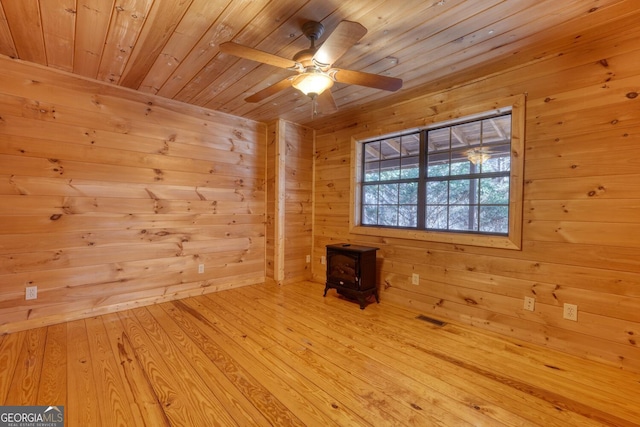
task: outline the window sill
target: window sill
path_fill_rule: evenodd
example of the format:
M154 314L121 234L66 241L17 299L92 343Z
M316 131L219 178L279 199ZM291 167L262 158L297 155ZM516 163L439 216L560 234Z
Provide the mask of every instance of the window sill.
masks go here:
M513 241L507 236L495 236L476 234L425 231L421 230L394 229L388 228L355 226L351 228L350 232L354 234L373 236L425 241L485 247L514 250L521 250L521 243Z

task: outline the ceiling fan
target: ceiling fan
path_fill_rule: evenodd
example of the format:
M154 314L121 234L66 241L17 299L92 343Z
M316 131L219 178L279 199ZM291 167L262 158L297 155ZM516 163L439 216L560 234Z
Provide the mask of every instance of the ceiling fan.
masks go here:
M248 102L259 102L291 86L299 90L313 100L318 100L326 110L336 110L336 105L329 89L336 82L363 86L391 91L395 91L401 88L403 83L401 79L363 72L336 68L331 67L344 53L366 34L366 28L357 22L347 21L341 21L336 28L319 47L315 46L316 41L324 34L324 27L320 22L310 21L301 26L303 33L310 41L310 47L300 51L294 55L293 59L288 59L259 50L231 42L225 42L220 45L221 51L235 56L294 71L298 73L255 93L244 100Z

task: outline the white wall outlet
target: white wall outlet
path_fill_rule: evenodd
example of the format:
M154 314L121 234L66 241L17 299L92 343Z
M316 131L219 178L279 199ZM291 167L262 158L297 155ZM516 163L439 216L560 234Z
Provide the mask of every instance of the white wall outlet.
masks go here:
M413 273L412 276L412 284L415 285L419 285L419 274Z
M563 310L563 317L568 320L577 321L578 312L578 308L577 305L572 304L564 303Z
M28 286L30 287L26 287L25 295L25 299L28 300L33 300L37 299L37 286Z
M326 264L326 258L325 256L321 256L321 264L324 265Z
M311 261L311 257L310 255L306 255L306 263L310 263Z
M525 296L524 299L524 309L530 311L534 311L535 309L535 298L527 296Z
M199 264L198 267L198 272L199 274L203 274L205 269L205 265L203 264Z

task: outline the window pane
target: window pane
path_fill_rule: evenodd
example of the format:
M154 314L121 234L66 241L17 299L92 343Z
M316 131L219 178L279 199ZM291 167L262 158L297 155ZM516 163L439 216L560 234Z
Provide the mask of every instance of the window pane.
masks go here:
M380 141L372 141L374 142L364 143L364 150L365 162L375 162L381 160L380 147Z
M458 175L469 174L471 171L471 164L468 159L465 153L461 152L453 152L452 155L451 171L450 174L453 175Z
M418 156L420 149L420 132L415 133L402 136L401 140L403 155L408 156Z
M446 204L448 200L448 182L444 181L434 181L432 182L427 182L427 195L426 199L428 204Z
M467 148L472 145L478 144L480 139L481 131L481 126L480 122L470 122L454 126L451 129L451 149L460 148Z
M401 162L401 178L404 179L418 178L419 174L419 158L415 156L411 157L404 157Z
M379 186L380 191L379 192L379 204L387 204L398 205L398 184L385 184Z
M501 141L510 141L511 137L511 115L508 114L503 116L490 118L483 120L483 131L485 143L486 144L496 140Z
M484 178L480 180L481 189L480 194L480 204L500 204L507 205L509 202L509 177L497 177L495 178Z
M450 148L450 128L446 127L445 128L429 130L427 139L428 151L430 154L435 152L444 151L448 151Z
M366 185L368 186L364 186L363 191L364 193L363 202L366 205L378 204L378 186L376 185Z
M398 198L400 204L417 204L418 196L417 197L418 182L411 182L409 183L403 183L399 184L399 200Z
M367 182L372 182L379 181L380 178L379 173L379 163L377 162L373 162L371 163L365 163L365 171L364 181Z
M449 204L455 205L456 204L467 204L471 203L470 196L470 181L466 180L457 180L455 181L451 181L450 185Z
M508 206L483 206L480 210L480 232L497 233L508 234Z
M484 173L493 172L508 172L510 169L510 147L507 145L500 146L495 146L487 148L490 158L482 163L482 170Z
M399 212L398 225L402 227L417 227L417 206L401 205L403 206L399 206Z
M391 137L393 138L388 138L380 141L380 150L382 159L388 159L399 158L401 154L400 138L396 137Z
M431 229L438 229L442 230L447 229L447 217L448 217L446 205L427 205L425 214L426 218L426 228Z
M398 205L394 206L380 206L379 211L379 225L394 226L398 226Z
M427 170L427 177L434 177L449 176L449 164L448 153L447 156L438 156L445 158L441 161L436 161L435 159L431 158L428 163Z
M392 180L396 180L400 178L400 158L396 158L394 159L388 159L381 162L380 180L383 181Z
M449 212L449 229L454 230L477 231L477 206L461 205L463 206L451 206Z
M375 205L371 206L369 205L365 205L363 211L363 213L362 224L367 225L377 225L378 221L377 216L378 218L377 211L377 206Z

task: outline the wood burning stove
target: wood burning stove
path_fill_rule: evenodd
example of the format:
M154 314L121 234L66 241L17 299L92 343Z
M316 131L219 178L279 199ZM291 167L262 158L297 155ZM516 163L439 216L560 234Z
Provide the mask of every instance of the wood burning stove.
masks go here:
M368 296L374 295L379 304L379 298L376 280L376 252L379 248L345 244L326 245L326 284L324 292L325 297L329 289L335 288L339 294L351 299L357 299L361 309L365 308Z

